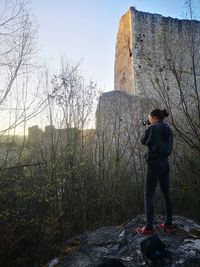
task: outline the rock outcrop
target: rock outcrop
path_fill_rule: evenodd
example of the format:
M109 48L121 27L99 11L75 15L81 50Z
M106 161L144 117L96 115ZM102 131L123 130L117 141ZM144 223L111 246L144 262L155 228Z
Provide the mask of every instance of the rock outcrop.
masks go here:
M138 215L136 218L129 222L118 226L110 226L102 227L94 231L87 231L67 241L63 248L60 256L51 261L48 265L50 267L56 266L63 267L95 267L109 259L117 259L128 267L132 267L147 266L143 258L140 248L140 243L145 237L137 235L134 230L136 226L144 225L145 221L144 215ZM161 230L155 230L161 239L167 246L168 254L162 266L169 267L193 267L200 266L200 225L187 218L178 216L174 216L174 222L177 226L177 231L174 233L166 233ZM160 215L156 217L156 223L162 222L164 218Z

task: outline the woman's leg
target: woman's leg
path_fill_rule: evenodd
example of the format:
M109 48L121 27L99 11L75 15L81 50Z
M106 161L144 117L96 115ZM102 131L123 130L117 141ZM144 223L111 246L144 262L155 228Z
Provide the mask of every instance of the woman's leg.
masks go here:
M145 179L145 211L147 220L146 227L152 229L153 229L154 215L154 200L155 190L157 185L158 177L158 170L154 164L152 164L147 166L147 171Z
M168 160L164 161L166 162L163 162L162 174L159 177L159 182L161 190L163 194L165 200L166 212L166 219L165 224L172 224L172 203L170 195L170 185L169 180L170 168Z

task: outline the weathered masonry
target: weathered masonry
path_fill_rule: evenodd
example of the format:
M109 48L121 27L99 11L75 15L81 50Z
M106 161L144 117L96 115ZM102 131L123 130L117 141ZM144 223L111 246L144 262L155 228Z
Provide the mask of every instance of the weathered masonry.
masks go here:
M187 104L195 110L194 97L199 94L198 89L195 92L195 85L200 84L200 22L193 20L181 20L138 11L134 8L130 8L126 14L121 19L117 36L115 60L114 81L115 90L104 93L100 97L96 113L96 132L99 138L99 149L105 162L109 162L106 157L110 155L116 154L116 163L119 158L125 159L124 155L128 156L128 163L130 167L135 166L134 173L141 173L136 167L142 165L137 163L142 160L143 148L138 140L140 140L141 134L144 130L141 121L147 119L147 116L153 108L165 108L169 109L175 118L183 123L179 116L181 103L181 90L187 91Z
M154 78L151 73L162 73L162 77L168 80L169 86L173 87L173 79L170 79L169 66L170 62L174 61L178 70L189 75L193 71L190 53L191 49L188 49L192 38L195 49L200 49L200 21L190 20L181 20L154 14L138 11L134 8L131 7L125 15L121 17L117 38L115 64L115 90L121 90L134 95L147 94L151 92L151 96L153 94L151 80Z

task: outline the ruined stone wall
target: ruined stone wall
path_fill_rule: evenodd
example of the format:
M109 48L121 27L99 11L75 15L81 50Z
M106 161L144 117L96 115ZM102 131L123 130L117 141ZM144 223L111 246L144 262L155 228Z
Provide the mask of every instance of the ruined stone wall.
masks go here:
M115 65L115 77L114 81L116 90L123 90L127 92L132 93L134 90L134 83L133 81L134 77L132 57L132 38L133 40L132 31L132 15L130 11L130 9L121 19L118 33L117 37L116 48L116 53L115 58L116 56Z
M28 130L28 141L32 144L41 143L43 134L43 132L36 124L35 126L29 127Z
M138 95L156 96L155 91L156 84L159 79L162 79L168 89L171 89L173 94L173 89L176 84L174 77L169 69L171 63L175 64L175 68L184 75L187 75L187 79L191 78L193 74L192 64L190 52L191 52L191 39L193 33L194 37L195 49L200 50L200 21L180 20L166 17L156 14L152 14L138 11L132 7L121 19L117 39L115 65L115 90L119 90ZM197 68L200 74L200 64ZM191 34L191 28L193 32Z
M142 124L142 120L146 120L149 110L152 109L152 103L138 96L127 93L119 90L116 90L101 94L96 113L96 130L98 149L100 155L105 161L104 165L108 168L112 161L114 165L117 161L121 161L130 170L133 175L134 172L134 177L141 177L141 171L142 173L141 165L143 166L144 161L143 157L145 150L140 142L141 134L145 128Z
M193 88L194 82L194 76L197 84L200 84L200 58L200 21L180 20L153 14L138 11L134 8L130 8L128 12L121 18L117 37L115 61L115 90L105 93L100 97L96 115L96 130L99 143L99 150L103 151L106 164L108 164L110 156L118 158L118 155L123 155L123 159L128 159L128 163L134 170L135 174L140 172L137 168L142 165L142 156L144 149L138 141L144 129L141 122L147 119L147 115L155 108L167 108L171 113L167 121L170 123L170 119L173 115L177 122L186 129L187 125L186 116L180 119L181 94L178 86L180 86L187 98L187 103L192 111L192 105L196 105L194 101L196 92ZM195 53L199 54L192 63L191 52L194 47ZM174 147L179 147L178 143L174 141ZM196 117L196 113L190 115ZM195 75L193 65L195 65L195 71Z

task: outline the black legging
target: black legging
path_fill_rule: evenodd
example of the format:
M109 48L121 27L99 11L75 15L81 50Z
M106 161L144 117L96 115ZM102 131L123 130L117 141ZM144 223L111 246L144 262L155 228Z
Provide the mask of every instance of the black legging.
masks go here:
M147 165L147 171L145 179L145 210L146 214L147 222L146 226L149 228L153 228L154 218L154 199L155 191L157 184L158 181L165 200L166 212L166 219L165 223L167 224L171 224L172 222L172 204L170 196L170 191L169 176L170 168L169 164L168 159L161 161L157 163L152 163Z

